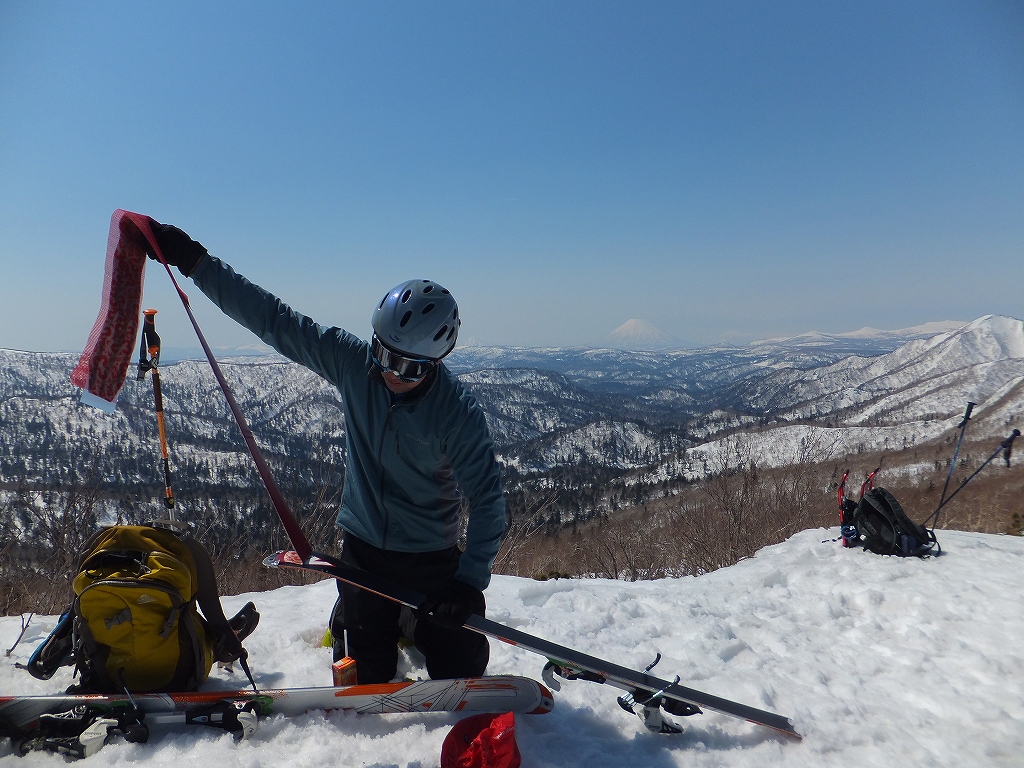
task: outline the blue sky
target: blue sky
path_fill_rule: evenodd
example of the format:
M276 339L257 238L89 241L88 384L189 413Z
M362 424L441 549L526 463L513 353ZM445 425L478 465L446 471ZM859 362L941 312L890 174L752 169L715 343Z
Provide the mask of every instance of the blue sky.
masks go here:
M542 346L602 343L617 325L638 317L695 346L795 333L897 327L988 314L1024 315L1024 10L1015 2L531 2L59 2L6 0L0 14L0 348L80 351L98 311L109 216L119 207L180 226L237 269L318 321L368 336L370 310L390 286L411 277L430 277L452 289L462 308L464 343ZM169 347L195 345L165 274L149 271L146 303L161 309L161 330ZM227 320L188 282L198 316L214 346L244 345L253 337Z

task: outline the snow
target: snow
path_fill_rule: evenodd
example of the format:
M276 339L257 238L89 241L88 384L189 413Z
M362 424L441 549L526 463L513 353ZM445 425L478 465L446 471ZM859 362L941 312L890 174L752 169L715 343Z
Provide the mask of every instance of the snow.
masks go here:
M800 743L746 722L712 713L679 720L687 729L680 737L649 734L614 702L618 691L583 682L565 682L551 714L517 716L517 735L525 767L808 766L1024 766L1024 538L941 531L942 556L925 560L889 558L840 547L835 529L803 532L736 565L699 577L633 583L603 580L536 581L496 575L487 593L490 617L528 632L637 669L664 654L655 672L664 678L679 674L685 685L791 717L804 739ZM426 768L437 765L442 741L459 715L440 713L376 716L336 712L265 720L253 739L236 744L225 732L197 727L154 729L149 744L113 743L88 760L91 765L134 765L144 760L148 768L209 764L225 768L255 768L275 762L297 768L331 766ZM329 685L329 651L319 644L336 589L328 582L224 599L229 613L253 598L263 615L260 626L247 642L257 683L266 687ZM67 669L45 683L17 669L54 624L54 617L36 617L18 648L0 662L0 679L5 693L55 693L71 682ZM490 672L539 676L543 661L539 656L492 641ZM63 766L62 757L37 752L25 758L4 754L2 766ZM10 648L22 627L18 617L0 617L0 646ZM240 687L242 678L218 672L206 687ZM401 671L421 676L422 668L412 659Z

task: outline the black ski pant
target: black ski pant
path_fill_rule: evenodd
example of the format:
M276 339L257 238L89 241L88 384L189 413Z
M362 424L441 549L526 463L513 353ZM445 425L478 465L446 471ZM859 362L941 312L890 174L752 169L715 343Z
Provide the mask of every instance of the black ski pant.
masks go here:
M343 640L346 629L349 654L356 662L358 684L391 682L397 671L398 645L402 632L399 622L402 605L338 580L339 595L331 617L331 629L334 640L334 658L338 661L344 654ZM453 580L458 568L460 553L456 547L438 551L419 553L394 552L380 549L346 533L340 559L391 581L429 596ZM428 617L417 617L412 641L425 658L429 676L433 679L483 676L489 657L489 645L486 636L463 628L449 629L434 622ZM484 615L485 602L482 598L477 613Z

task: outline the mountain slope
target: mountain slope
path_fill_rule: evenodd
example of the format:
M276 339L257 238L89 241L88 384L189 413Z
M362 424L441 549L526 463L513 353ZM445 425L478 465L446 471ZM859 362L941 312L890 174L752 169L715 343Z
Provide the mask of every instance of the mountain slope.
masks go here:
M111 415L78 404L79 392L68 379L77 357L0 350L0 478L50 484L94 474L109 483L130 485L154 481L159 452L151 381L137 382L132 371L120 394L117 410ZM298 457L315 455L326 461L342 464L344 427L338 391L310 371L277 357L227 359L220 363L260 443L273 462L286 464ZM160 368L166 423L177 488L207 488L213 485L248 485L259 482L222 394L206 362L187 361Z
M958 330L907 343L891 353L868 358L853 357L808 371L779 370L735 384L723 398L739 402L752 411L771 414L775 423L768 427L710 439L688 452L687 476L695 480L705 476L709 467L721 467L727 455L748 456L762 466L779 466L854 453L912 447L952 432L961 421L968 400L976 404L970 428L971 438L998 441L1016 428L1024 430L1024 323L1013 318L984 316Z
M974 438L1002 436L1024 423L1024 323L1013 318L986 316L954 331L908 340L897 334L868 334L863 338L886 352L869 356L846 354L848 339L821 339L814 334L735 348L633 352L604 349L509 349L475 348L453 352L449 363L483 407L503 463L524 472L547 472L561 466L601 467L613 473L649 468L650 476L676 476L680 450L689 449L687 477L697 480L737 440L762 467L811 460L806 445L829 446L833 454L917 445L949 432L958 423L968 399L978 404L971 430ZM77 406L76 392L66 378L75 356L0 351L0 481L65 482L88 470L116 485L151 484L156 480L156 425L150 384L128 380L114 416ZM223 366L259 441L288 478L307 485L309 456L343 470L344 423L338 391L310 372L277 356L227 359ZM162 368L172 460L178 485L195 488L259 486L223 399L205 362L187 361Z
M783 420L830 416L832 422L851 426L894 425L927 420L950 419L962 413L967 400L978 403L980 412L1024 380L1024 322L1012 318L985 316L953 332L907 343L891 353L870 358L854 357L807 372L779 371L738 387L735 395L753 409L771 412Z

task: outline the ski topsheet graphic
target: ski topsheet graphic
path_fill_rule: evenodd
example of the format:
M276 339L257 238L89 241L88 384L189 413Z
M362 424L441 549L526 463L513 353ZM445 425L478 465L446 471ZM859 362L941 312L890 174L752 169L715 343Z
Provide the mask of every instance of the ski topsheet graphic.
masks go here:
M151 725L197 724L221 728L235 734L237 738L246 738L256 733L258 717L273 715L296 716L312 710L346 709L365 714L424 712L508 712L543 714L552 710L553 699L546 687L531 679L515 676L486 676L478 678L409 681L383 684L265 690L206 691L158 694L110 695L0 696L0 731L16 740L22 753L42 749L82 758L97 752L115 733L132 742L147 742Z
M368 714L439 711L512 712L542 714L552 709L552 696L545 686L529 678L514 676L485 676L478 678L394 682L385 684L260 690L207 691L174 693L121 695L72 694L49 696L0 696L0 722L19 730L31 729L41 714L63 712L81 706L111 710L134 705L145 714L180 713L225 702L255 703L258 715L280 714L294 716L312 710L346 709Z
M642 672L621 666L554 643L474 614L465 624L467 628L504 642L544 656L549 660L545 670L545 681L556 690L560 688L554 673L568 679L580 679L609 685L627 692L617 700L623 708L639 715L650 730L667 733L681 730L661 718L661 710L680 716L696 714L705 708L774 729L791 737L801 738L788 718L783 716L699 691L679 684L679 680L670 682L648 674L649 669ZM267 566L317 571L415 609L425 600L425 596L325 555L314 553L305 561L294 551L283 551L270 556L263 562Z

